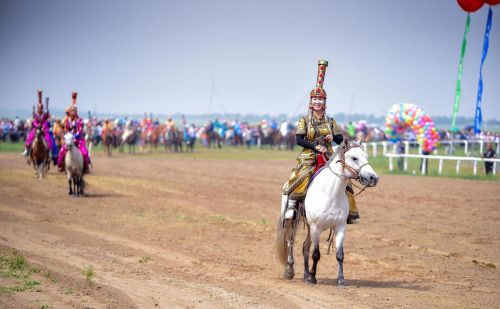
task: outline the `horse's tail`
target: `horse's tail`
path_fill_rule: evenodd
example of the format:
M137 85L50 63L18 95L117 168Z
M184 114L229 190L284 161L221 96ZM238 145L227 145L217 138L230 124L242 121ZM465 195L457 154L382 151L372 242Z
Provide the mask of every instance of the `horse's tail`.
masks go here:
M276 256L278 261L282 266L286 266L288 257L287 250L287 244L286 235L287 229L284 223L284 212L286 208L286 204L288 199L288 195L282 195L282 203L280 217L277 226L276 250Z
M277 259L281 266L286 266L288 257L287 252L287 251L286 228L285 228L281 219L282 218L280 218L277 229L276 250L276 255Z

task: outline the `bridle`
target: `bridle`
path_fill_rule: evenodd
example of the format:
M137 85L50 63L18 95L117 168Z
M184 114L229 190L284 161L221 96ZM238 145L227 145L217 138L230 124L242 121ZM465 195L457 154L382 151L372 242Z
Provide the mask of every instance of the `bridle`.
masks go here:
M367 165L371 165L367 162L363 164L357 169L356 169L349 165L345 161L345 153L351 149L361 147L360 145L354 144L349 144L346 140L346 146L342 147L340 151L340 158L334 163L341 163L343 171L347 170L347 171L352 175L348 176L344 174L339 174L332 170L330 162L327 163L327 166L330 171L337 176L347 178L351 185L355 187L360 190L355 196L361 194L369 185L363 185L360 173L362 168ZM359 186L352 182L352 180L357 181L362 186ZM324 154L321 154L324 158L325 160Z

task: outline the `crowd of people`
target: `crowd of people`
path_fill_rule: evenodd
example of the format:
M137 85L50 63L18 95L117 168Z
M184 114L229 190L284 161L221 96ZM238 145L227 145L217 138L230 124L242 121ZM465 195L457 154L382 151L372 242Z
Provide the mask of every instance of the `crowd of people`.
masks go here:
M98 118L89 114L83 120L83 129L87 143L92 142L93 146L101 144L106 136L109 136L112 147L119 148L127 142L140 146L143 152L162 145L168 150L174 151L193 150L195 144L199 143L203 146L213 148L220 148L228 145L249 147L256 146L261 147L265 146L293 150L295 143L296 122L291 120L262 119L259 123L249 123L244 121L232 120L233 121L215 119L203 124L188 123L184 118L177 122L169 118L164 121L146 114L143 119L130 119L126 117L108 118ZM22 119L18 117L12 119L0 118L0 142L25 142L28 137L34 118ZM365 121L344 123L338 125L345 136L358 139L363 137L365 142L388 140L381 125L368 125ZM473 129L467 127L458 131L440 130L440 141L457 140L470 140L479 139L473 133ZM58 146L61 145L63 129L63 118L51 116L49 120L51 130ZM488 142L497 142L500 138L500 132L482 132L479 138ZM404 139L411 141L416 141L416 135L409 130Z

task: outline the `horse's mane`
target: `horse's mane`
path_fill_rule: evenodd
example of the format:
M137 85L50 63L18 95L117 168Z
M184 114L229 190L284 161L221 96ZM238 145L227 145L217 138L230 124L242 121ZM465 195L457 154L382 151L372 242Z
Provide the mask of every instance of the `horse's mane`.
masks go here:
M361 149L361 144L356 141L352 141L347 138L344 138L344 139L341 144L340 144L336 146L332 147L333 151L333 154L329 159L327 163L328 164L340 155L342 149L343 149L347 146L356 147L360 147Z

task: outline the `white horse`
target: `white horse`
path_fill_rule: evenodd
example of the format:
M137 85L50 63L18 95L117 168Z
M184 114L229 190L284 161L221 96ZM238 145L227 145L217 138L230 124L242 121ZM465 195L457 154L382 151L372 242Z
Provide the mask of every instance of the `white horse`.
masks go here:
M69 195L74 195L79 196L80 194L84 195L84 191L85 183L83 177L84 173L83 172L83 157L79 149L74 143L74 137L72 133L67 133L64 137L65 143L68 151L67 152L64 159L65 165L69 186Z
M293 246L297 227L300 220L304 220L307 227L307 237L303 244L304 268L304 279L309 282L315 284L317 264L320 258L319 242L321 233L326 230L333 229L335 237L336 255L338 266L337 284L344 285L343 263L344 257L343 249L349 206L345 190L349 179L355 179L365 186L373 187L378 183L378 176L368 162L367 155L361 148L361 142L350 142L346 140L341 146L335 147L335 153L326 164L324 168L318 173L310 184L304 202L300 203L297 217L294 221L284 220L288 199L287 195L282 196L281 216L278 227L277 248L278 259L285 268L284 277L291 280L294 276L294 267ZM309 255L311 243L311 238L314 245L314 250L312 255L313 263L311 270L309 270Z

